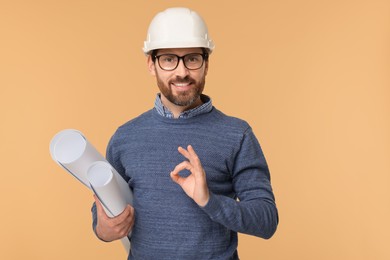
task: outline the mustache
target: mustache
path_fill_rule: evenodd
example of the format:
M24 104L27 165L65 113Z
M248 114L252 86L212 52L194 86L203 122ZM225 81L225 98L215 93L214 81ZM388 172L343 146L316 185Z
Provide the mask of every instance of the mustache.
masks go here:
M188 76L183 77L185 78L178 76L174 79L170 80L169 83L174 83L172 82L180 83L184 83L195 82L195 80L191 78L191 77L187 75Z

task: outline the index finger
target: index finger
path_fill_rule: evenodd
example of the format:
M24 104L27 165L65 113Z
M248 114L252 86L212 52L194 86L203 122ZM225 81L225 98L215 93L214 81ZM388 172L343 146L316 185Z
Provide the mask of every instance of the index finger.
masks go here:
M178 148L179 153L183 155L186 159L190 160L190 155L188 151L180 146Z
M185 149L180 146L178 147L178 151L187 159L192 163L190 164L194 164L196 165L200 163L200 161L195 151L191 145L188 145L187 148L187 150Z
M195 167L201 168L201 163L199 158L192 146L193 145L188 145L187 150L187 151L189 155L189 159L192 165Z
M133 209L131 206L131 205L128 204L125 208L120 214L115 217L118 222L121 222L128 218L128 217L132 215Z

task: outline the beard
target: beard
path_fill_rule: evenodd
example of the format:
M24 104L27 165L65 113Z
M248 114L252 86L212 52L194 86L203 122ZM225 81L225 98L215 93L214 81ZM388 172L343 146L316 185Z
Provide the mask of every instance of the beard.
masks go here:
M199 99L203 91L205 84L205 76L202 77L199 82L195 81L195 80L188 76L183 78L179 76L171 80L166 84L160 79L157 74L157 84L160 90L161 94L167 98L170 102L178 106L190 106ZM193 85L191 89L185 91L181 91L176 95L173 93L171 85L172 82L181 83L190 83Z

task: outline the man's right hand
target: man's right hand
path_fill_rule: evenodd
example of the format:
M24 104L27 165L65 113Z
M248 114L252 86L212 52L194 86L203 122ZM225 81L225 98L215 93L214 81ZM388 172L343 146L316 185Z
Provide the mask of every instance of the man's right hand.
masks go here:
M134 209L131 205L127 205L124 211L119 215L115 217L109 217L104 210L102 205L98 198L94 194L95 204L96 202L97 216L96 235L102 240L109 242L115 240L120 239L128 235L128 233L132 230L134 223L135 218L134 215Z

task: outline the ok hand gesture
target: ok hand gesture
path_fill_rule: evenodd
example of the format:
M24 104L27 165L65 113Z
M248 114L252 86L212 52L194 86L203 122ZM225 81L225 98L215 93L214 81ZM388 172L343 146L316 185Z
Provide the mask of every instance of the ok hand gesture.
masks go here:
M206 174L197 155L191 145L187 146L187 150L181 147L178 148L179 153L183 155L187 160L177 165L174 170L170 174L172 180L181 186L185 193L195 201L198 205L202 207L206 205L209 199L209 192L206 180ZM183 177L179 175L180 171L185 169L189 170L192 173L187 177Z

